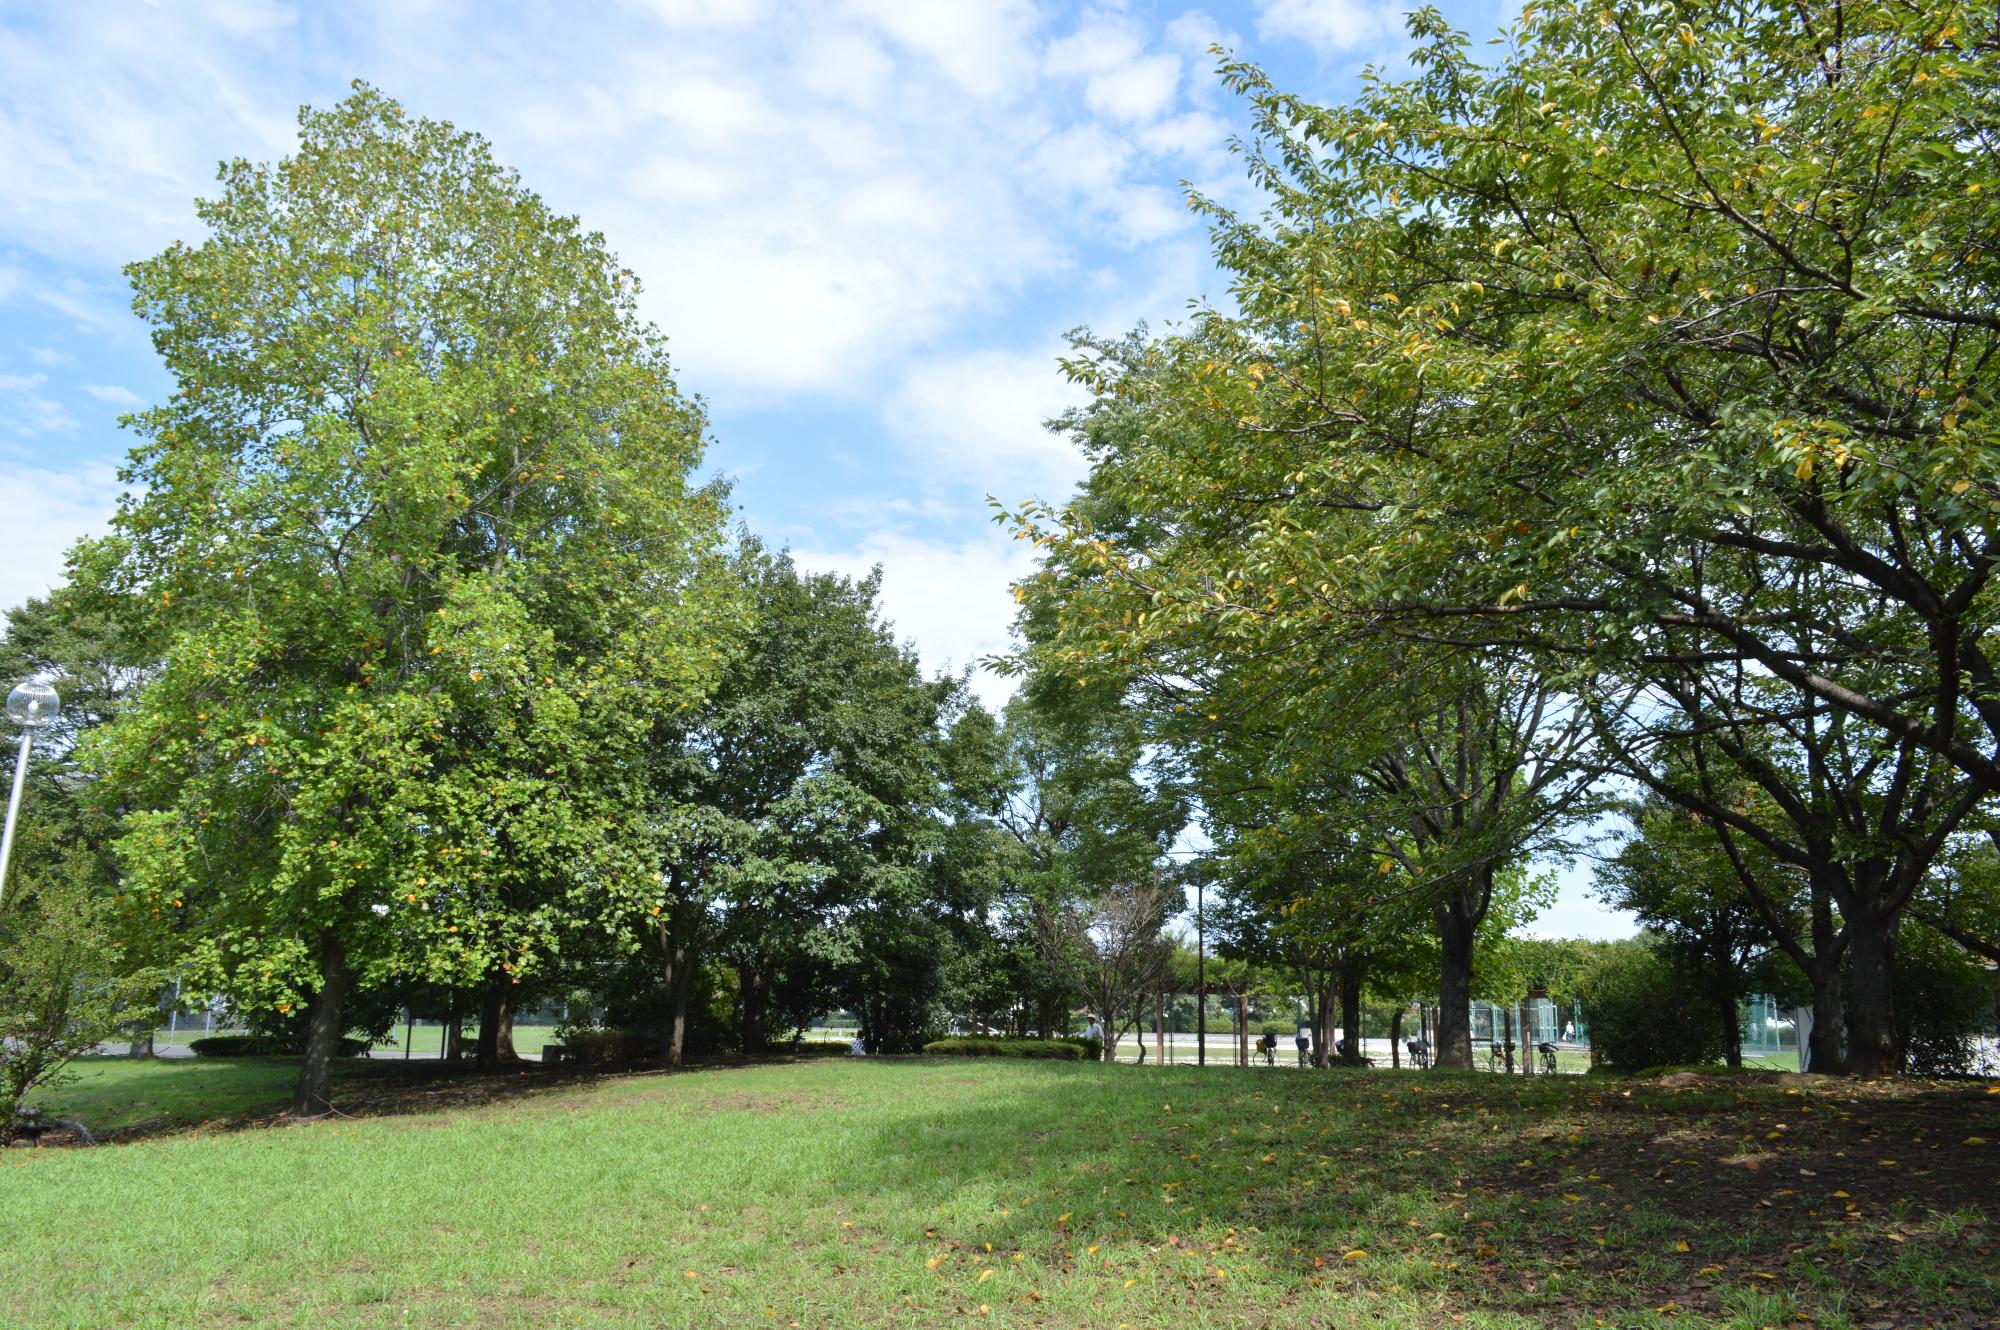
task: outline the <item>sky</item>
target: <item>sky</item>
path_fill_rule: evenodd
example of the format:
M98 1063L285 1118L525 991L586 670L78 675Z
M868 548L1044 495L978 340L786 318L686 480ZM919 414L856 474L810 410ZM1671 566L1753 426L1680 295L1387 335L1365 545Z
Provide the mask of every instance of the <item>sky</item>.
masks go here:
M885 610L933 668L962 668L1007 647L1012 581L1029 568L1029 551L992 523L991 500L1062 499L1082 474L1080 458L1043 423L1078 399L1055 363L1072 328L1111 334L1181 318L1192 300L1227 300L1186 188L1241 206L1256 206L1227 142L1245 117L1215 76L1214 44L1263 65L1282 87L1328 102L1352 95L1366 67L1398 68L1406 47L1400 4L1366 0L1061 4L1016 0L614 0L560 5L485 1L0 0L0 608L59 583L66 547L103 526L119 491L120 413L162 398L170 387L130 306L121 265L199 235L192 208L224 158L276 159L294 145L298 107L336 102L359 77L425 115L479 130L551 205L598 229L646 285L641 309L668 334L680 384L709 404L712 472L730 476L743 522L811 566L857 574L881 566ZM1574 871L1538 931L1599 936L1629 933L1630 923L1593 906ZM1453 0L1445 14L1482 41L1510 16L1495 0ZM990 703L1005 698L1006 682L982 672L974 685Z

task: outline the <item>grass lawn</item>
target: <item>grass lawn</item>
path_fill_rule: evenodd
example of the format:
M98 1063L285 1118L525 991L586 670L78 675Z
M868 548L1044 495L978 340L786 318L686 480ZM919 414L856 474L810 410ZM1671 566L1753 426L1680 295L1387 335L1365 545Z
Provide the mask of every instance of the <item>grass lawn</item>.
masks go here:
M852 1325L1518 1327L1986 1325L2000 1299L2000 1094L1983 1087L1894 1087L1754 1078L1647 1081L1342 1072L1294 1074L871 1057L565 1082L541 1072L469 1079L348 1063L340 1098L395 1113L276 1128L192 1131L98 1149L17 1149L0 1156L9 1239L0 1249L0 1324L24 1327L588 1327ZM283 1099L289 1065L271 1063L98 1064L48 1104L59 1111L127 1096L154 1106Z

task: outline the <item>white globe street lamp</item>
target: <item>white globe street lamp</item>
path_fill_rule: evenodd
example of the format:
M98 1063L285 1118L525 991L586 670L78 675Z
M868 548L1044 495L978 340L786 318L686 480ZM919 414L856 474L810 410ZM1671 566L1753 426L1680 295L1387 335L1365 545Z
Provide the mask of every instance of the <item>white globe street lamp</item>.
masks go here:
M31 679L16 686L7 697L5 707L8 718L23 731L3 829L0 833L0 899L4 899L4 892L19 808L24 790L32 739L35 730L53 722L60 713L60 698L52 687Z

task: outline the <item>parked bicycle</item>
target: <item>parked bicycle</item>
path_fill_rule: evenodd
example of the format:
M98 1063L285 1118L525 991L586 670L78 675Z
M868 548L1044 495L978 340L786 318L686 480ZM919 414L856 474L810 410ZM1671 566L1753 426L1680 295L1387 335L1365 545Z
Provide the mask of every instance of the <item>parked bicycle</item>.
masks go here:
M1545 1041L1538 1045L1541 1069L1544 1074L1553 1075L1557 1073L1557 1050L1554 1043Z

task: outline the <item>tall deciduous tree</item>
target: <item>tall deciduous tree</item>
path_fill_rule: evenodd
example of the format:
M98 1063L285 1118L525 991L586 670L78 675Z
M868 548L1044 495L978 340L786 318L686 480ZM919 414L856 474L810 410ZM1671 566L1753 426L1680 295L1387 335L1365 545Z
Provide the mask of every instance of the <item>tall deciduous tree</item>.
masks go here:
M638 751L655 717L695 703L712 682L727 594L705 572L720 533L721 494L689 484L702 445L703 413L674 387L660 334L635 316L636 283L592 233L548 210L476 135L413 116L361 85L335 108L301 112L299 150L275 164L226 163L217 196L197 204L208 237L130 267L136 305L176 385L167 402L128 418L140 438L123 475L132 487L106 538L80 547L72 563L79 592L123 617L162 669L138 700L85 747L107 798L128 809L121 846L133 910L185 920L192 967L247 1006L310 1007L310 1038L293 1110L322 1113L349 985L395 972L499 985L548 961L570 927L651 886Z
M675 1014L667 1039L668 1057L677 1057L690 967L705 955L731 964L738 979L743 1045L753 1053L767 1046L775 988L789 978L795 988L849 960L868 909L916 909L930 888L925 873L953 800L946 771L950 727L967 705L961 680L925 677L913 651L898 642L877 612L878 579L801 572L789 556L749 546L735 566L748 592L753 626L710 700L659 727L653 747L651 804L664 833L663 877L644 918L661 956Z
M1254 67L1224 66L1255 118L1244 161L1272 205L1252 220L1205 201L1236 310L1201 310L1186 330L1153 343L1087 344L1073 367L1125 421L1089 441L1124 468L1116 498L1029 513L1027 527L1098 577L1073 608L1119 646L1077 666L1125 665L1200 619L1249 653L1392 632L1433 651L1520 654L1559 696L1607 695L1614 712L1679 707L1699 727L1732 679L1772 680L1794 697L1759 701L1757 725L1837 712L1855 766L1910 794L1844 883L1828 882L1853 943L1856 1070L1892 1070L1896 1058L1887 998L1896 924L1914 880L1971 802L2000 788L2000 715L1992 657L2000 617L1993 406L2000 367L1996 280L1991 101L2000 18L1957 8L1858 9L1835 1L1783 12L1752 3L1646 9L1532 8L1498 61L1485 62L1431 10L1413 14L1413 76L1371 81L1350 106L1320 107L1280 92ZM1876 848L1906 834L1923 849L1885 874Z
M1017 850L1007 859L1000 905L1017 977L1036 1032L1047 1038L1066 1022L1067 1008L1079 991L1096 985L1078 982L1090 964L1076 916L1120 884L1146 881L1187 821L1185 793L1147 755L1145 717L1110 688L1078 689L1057 676L1030 675L1004 712L1007 796L996 819Z

